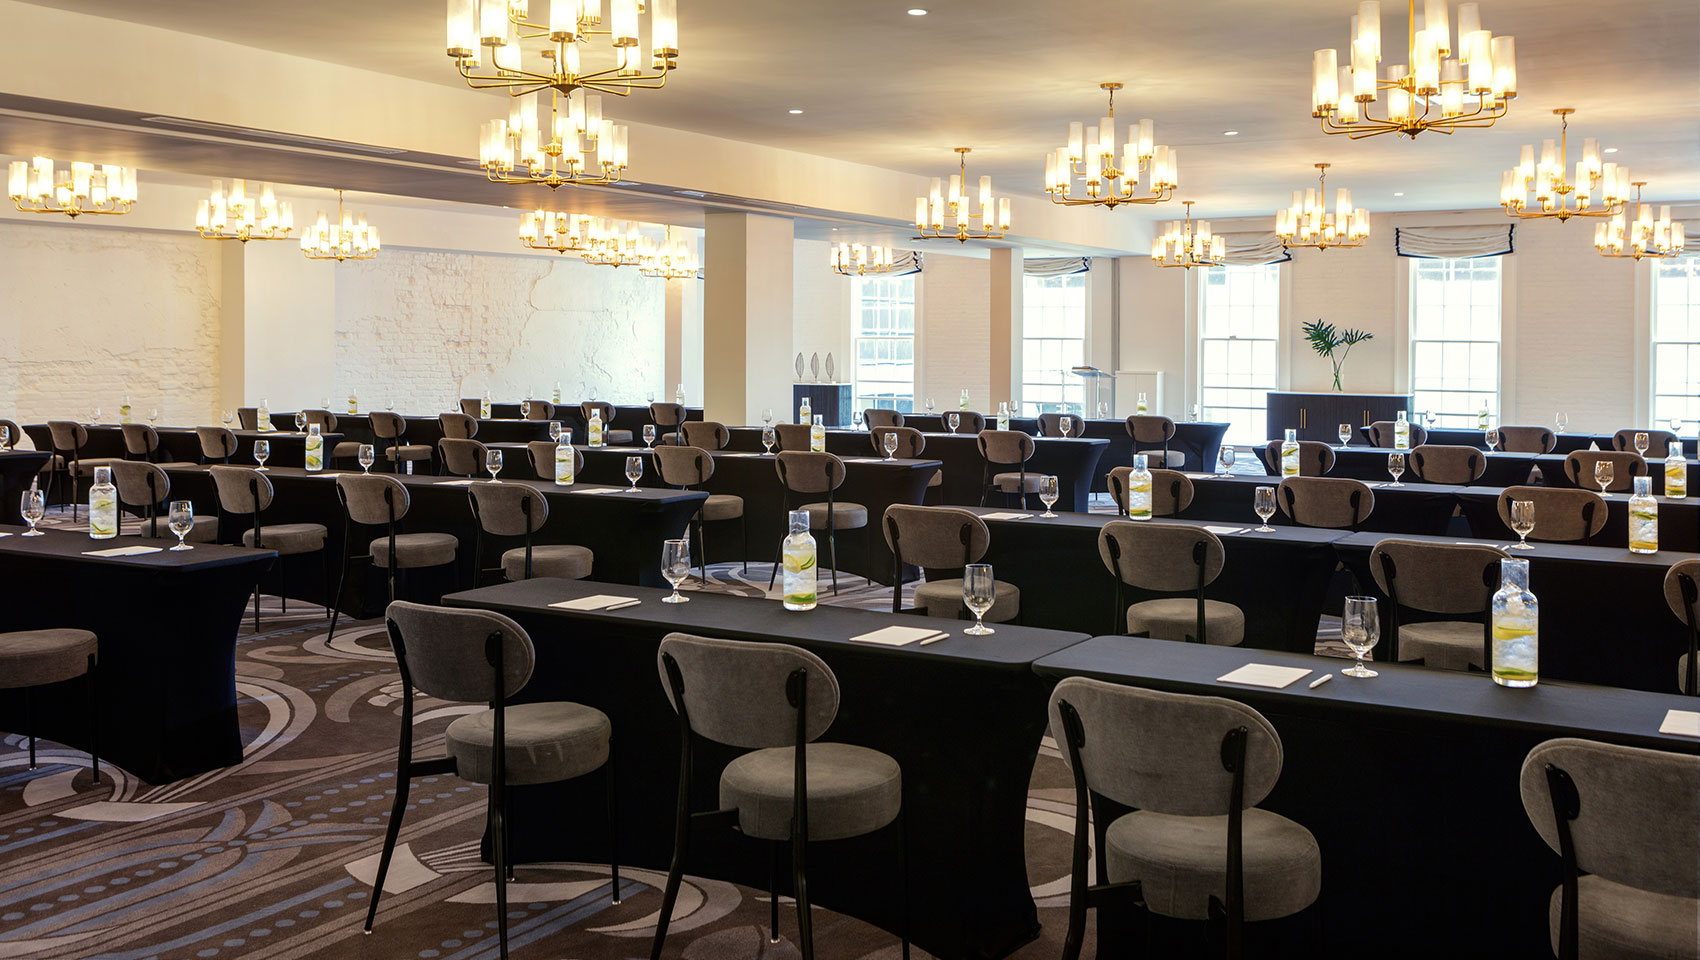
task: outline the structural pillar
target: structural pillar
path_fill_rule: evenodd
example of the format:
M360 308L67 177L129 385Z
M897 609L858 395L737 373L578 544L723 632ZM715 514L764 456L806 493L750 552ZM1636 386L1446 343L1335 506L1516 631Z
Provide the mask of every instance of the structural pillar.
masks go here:
M1013 411L1019 411L1020 397L1023 324L1024 255L1020 247L991 249L990 255L989 342L990 393L987 413L996 411L998 402L1009 400Z
M711 213L706 215L702 333L703 401L706 419L734 424L759 423L761 409L789 410L792 379L793 224L789 219L742 213Z

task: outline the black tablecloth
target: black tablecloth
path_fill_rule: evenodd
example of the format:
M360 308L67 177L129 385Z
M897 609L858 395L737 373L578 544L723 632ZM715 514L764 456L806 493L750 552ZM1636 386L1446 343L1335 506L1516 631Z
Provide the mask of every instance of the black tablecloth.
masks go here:
M1486 450L1485 430L1438 427L1427 429L1428 442L1437 444L1471 446ZM1612 435L1564 433L1555 433L1555 452L1561 456L1576 450L1586 450L1595 445L1604 450L1612 449ZM1372 446L1370 442L1370 427L1364 426L1358 428L1359 437L1357 442Z
M1550 956L1547 915L1549 896L1559 880L1559 859L1530 827L1518 791L1519 770L1530 748L1549 738L1569 736L1690 753L1700 750L1700 741L1656 733L1668 709L1694 710L1694 699L1553 682L1522 690L1497 687L1485 676L1378 663L1379 677L1361 680L1340 675L1344 661L1278 652L1257 652L1121 637L1104 636L1040 660L1035 670L1050 682L1077 675L1169 692L1232 698L1263 712L1282 737L1284 767L1274 791L1259 806L1295 820L1316 835L1322 856L1321 916L1305 932L1306 952L1320 957L1362 954L1369 943L1377 956ZM1315 672L1280 691L1220 683L1215 679L1249 662L1309 668ZM1331 672L1334 679L1311 691L1307 681ZM1115 921L1115 911L1099 911L1100 923Z
M1700 500L1693 497L1678 499L1658 497L1660 546L1663 550L1692 555L1700 551ZM1497 503L1503 491L1489 488L1458 489L1456 498L1474 537L1513 541L1517 539L1499 517ZM1591 546L1610 547L1628 551L1628 494L1606 494L1607 521L1602 530L1586 542ZM1538 533L1540 520L1537 514L1536 529Z
M292 432L243 430L233 429L238 449L229 462L249 466L257 464L253 457L254 441L263 439L269 442L268 466L303 467L305 460L305 434ZM199 463L202 459L202 450L195 427L157 427L160 445L153 458L157 462ZM89 441L79 452L84 459L126 459L127 453L120 425L87 425ZM51 433L45 424L32 424L24 428L40 450L52 450ZM327 461L336 444L346 438L341 432L322 434Z
M1456 506L1458 492L1477 489L1418 482L1399 487L1371 486L1375 505L1361 529L1394 533L1437 534L1446 532ZM1225 477L1189 475L1194 486L1194 499L1189 508L1179 514L1180 519L1220 521L1236 523L1256 523L1254 508L1255 489L1259 486L1279 486L1277 477L1237 474ZM1293 523L1278 509L1270 523L1279 526Z
M999 624L991 637L963 637L960 623L823 606L809 613L787 613L775 602L694 592L688 604L662 605L663 590L625 589L611 592L643 599L641 605L617 611L582 613L549 608L548 603L605 591L593 585L554 580L505 585L453 595L446 603L499 610L529 629L538 650L538 667L519 700L567 699L592 705L609 714L615 732L625 863L664 871L671 857L678 763L677 722L658 679L655 648L664 634L676 630L715 637L793 643L821 656L836 673L843 697L838 717L823 739L866 746L889 753L902 765L909 840L912 941L920 948L948 960L1001 957L1036 935L1038 925L1027 877L1024 841L1027 789L1045 721L1042 683L1032 674L1032 662L1084 640L1086 636ZM890 828L844 843L824 844L810 856L809 891L817 904L897 930L900 887L896 871L896 829ZM516 856L524 860L580 859L604 863L603 832L581 827L604 822L602 784L587 782L515 789ZM767 845L701 830L694 837L687 871L766 888ZM954 636L927 646L889 647L851 642L847 639L894 623L938 626ZM698 739L695 776L696 809L716 809L718 773L735 752Z
M1328 476L1374 481L1385 481L1392 478L1388 470L1388 455L1394 451L1384 448L1354 446L1343 449L1334 447L1336 462ZM1482 455L1485 461L1483 476L1470 485L1501 487L1527 483L1534 468L1535 458L1533 454L1490 453L1484 449ZM1407 483L1420 482L1413 472L1407 450L1406 469L1401 479ZM1260 461L1270 476L1278 475L1279 471L1271 468L1260 452Z
M14 451L0 451L0 524L18 525L22 523L21 508L21 495L38 475L41 468L48 461L50 454L36 451L18 450Z
M130 557L108 558L86 556L86 551L128 546L166 546L169 542L129 536L97 541L80 532L50 530L40 537L0 537L0 572L12 601L7 604L6 631L73 627L94 632L99 637L98 696L95 707L101 756L149 783L163 783L243 760L235 691L234 650L240 620L258 574L277 558L273 551L199 544L191 551L166 551ZM35 690L37 735L84 749L90 744L84 682L81 678ZM20 697L0 697L0 730L23 731ZM21 535L23 528L5 527L3 532Z
M1580 486L1586 489L1598 489L1591 476L1584 478L1584 483L1578 484L1570 479L1566 470L1567 455L1549 454L1534 458L1544 485L1552 487L1571 488ZM1647 457L1646 462L1653 492L1662 493L1664 489L1664 457ZM1690 500L1700 496L1700 458L1686 458L1687 462L1687 495Z
M1124 419L1090 419L1076 416L1070 437L1108 440L1109 444L1100 457L1092 478L1091 492L1108 492L1107 475L1115 467L1132 465L1133 444ZM1168 449L1186 454L1185 468L1191 470L1210 470L1217 464L1220 447L1229 423L1200 421L1196 422L1176 422L1176 434L1170 441ZM905 414L905 424L928 433L946 433L943 414L924 414ZM1040 421L1036 418L1011 418L1010 427L1038 437ZM988 426L995 422L995 416L988 415Z

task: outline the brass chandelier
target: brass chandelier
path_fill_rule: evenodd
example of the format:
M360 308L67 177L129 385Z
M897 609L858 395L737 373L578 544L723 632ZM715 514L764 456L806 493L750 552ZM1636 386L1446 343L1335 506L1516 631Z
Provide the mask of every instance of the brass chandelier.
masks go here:
M377 227L368 225L365 214L355 217L344 211L343 190L338 190L338 218L331 222L324 211L319 212L316 222L305 228L301 243L302 254L312 260L366 260L375 258L381 250Z
M202 239L249 241L287 239L293 230L293 204L277 201L272 183L251 184L243 179L233 179L227 192L223 180L214 180L209 199L199 201L195 221L197 232ZM257 195L249 191L257 187Z
M537 250L549 250L559 253L582 253L588 249L588 217L539 209L522 215L520 221L519 235L523 246Z
M586 218L586 249L581 255L585 263L615 267L641 264L644 260L646 239L642 235L635 221L613 221L602 218Z
M107 164L99 166L86 162L72 162L68 168L55 170L54 160L37 155L30 161L13 161L9 167L9 196L18 211L43 214L62 214L73 219L82 215L121 215L129 213L137 198L137 169Z
M1332 247L1357 247L1365 245L1370 233L1369 211L1353 207L1349 189L1337 188L1335 213L1327 213L1326 170L1332 165L1318 162L1315 166L1319 171L1319 187L1293 191L1291 207L1276 213L1275 232L1285 247L1315 248L1325 250Z
M546 106L539 90L512 98L508 120L490 120L481 127L479 164L492 182L515 184L542 184L554 189L565 184L613 184L628 166L627 127L602 116L602 97L578 90L566 95L551 87Z
M1611 258L1644 259L1682 256L1685 251L1685 231L1681 222L1672 222L1669 205L1661 206L1656 221L1651 207L1643 204L1640 192L1646 181L1637 181L1632 184L1635 189L1636 216L1633 221L1627 220L1627 209L1621 209L1610 220L1596 225L1594 243L1600 255Z
M565 95L579 88L625 96L638 89L657 89L664 86L668 73L678 66L677 0L607 0L608 18L604 24L602 0L549 0L547 22L529 20L528 0L447 0L447 52L468 84L475 89L504 88L515 96L551 88ZM605 36L616 57L612 67L587 71L580 62L580 47ZM647 12L650 22L649 72L645 72L646 56L640 45L640 19ZM545 41L543 48L530 56L522 53L521 41Z
M1141 119L1136 126L1130 126L1128 140L1122 147L1121 166L1116 165L1116 131L1113 102L1115 91L1124 87L1120 82L1106 82L1099 87L1109 92L1109 111L1096 126L1083 128L1082 122L1069 122L1067 143L1046 155L1045 189L1053 203L1069 206L1096 205L1112 209L1123 204L1153 204L1170 200L1178 183L1178 153L1165 145L1153 145L1154 125L1150 119ZM1068 194L1076 177L1085 180L1085 196L1071 198ZM1141 174L1147 191L1140 194Z
M700 265L694 243L683 238L674 239L669 225L664 239L659 247L647 238L642 242L643 252L639 265L640 273L645 276L667 279L695 279L699 273Z
M1408 0L1408 57L1403 64L1390 65L1382 77L1376 68L1382 57L1380 5L1376 0L1363 0L1351 22L1350 66L1339 66L1336 49L1316 50L1313 57L1312 116L1318 118L1325 133L1359 139L1387 133L1412 137L1429 130L1451 135L1456 129L1490 127L1508 112L1509 102L1517 96L1514 37L1495 37L1481 27L1478 3L1460 3L1455 43L1450 30L1446 0L1424 0L1424 17L1419 21L1415 0ZM1385 115L1377 118L1370 113L1383 91L1386 95Z
M1566 179L1568 156L1567 131L1568 115L1575 112L1572 107L1553 110L1561 119L1561 137L1557 144L1551 138L1543 141L1538 166L1532 145L1522 145L1519 166L1502 174L1501 203L1509 216L1525 219L1552 218L1562 222L1573 217L1613 217L1621 212L1630 187L1629 170L1614 163L1602 163L1598 143L1594 138L1585 138L1582 156L1576 163L1574 182ZM1602 206L1593 208L1590 193L1597 187L1601 188ZM1532 192L1538 207L1529 210L1527 194Z
M893 270L894 260L891 248L883 246L872 246L859 243L851 244L842 242L831 247L830 264L833 273L844 276L864 276L870 273L885 273Z
M979 211L971 212L967 188L966 157L972 147L956 147L960 160L960 172L950 176L948 195L942 188L942 178L932 178L928 197L917 197L914 224L919 235L914 240L955 239L963 243L970 239L1002 239L1010 228L1010 198L993 199L990 176L979 177ZM946 220L954 222L947 228Z
M1182 205L1186 208L1185 221L1169 221L1165 230L1153 240L1152 259L1159 266L1189 269L1195 266L1219 266L1225 261L1225 240L1219 235L1213 235L1208 221L1193 222L1190 217L1190 208L1195 201L1184 201Z

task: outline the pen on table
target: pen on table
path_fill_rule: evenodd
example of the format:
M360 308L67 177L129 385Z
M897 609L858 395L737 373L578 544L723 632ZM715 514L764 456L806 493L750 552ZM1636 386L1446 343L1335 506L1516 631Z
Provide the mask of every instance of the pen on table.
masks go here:
M924 646L931 644L948 637L948 634L940 633L938 635L922 640L919 645Z
M1312 682L1308 686L1309 689L1314 689L1328 681L1332 678L1332 673L1326 674Z

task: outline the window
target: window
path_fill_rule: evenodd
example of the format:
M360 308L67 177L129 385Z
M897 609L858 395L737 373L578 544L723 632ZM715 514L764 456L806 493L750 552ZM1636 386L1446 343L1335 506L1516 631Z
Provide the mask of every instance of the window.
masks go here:
M1021 415L1034 416L1048 412L1081 413L1084 400L1084 382L1072 369L1085 363L1086 293L1086 272L1060 276L1046 277L1024 276L1023 357L1022 364Z
M853 277L852 305L855 360L853 374L855 409L880 408L912 413L914 389L914 275L898 277Z
M1412 259L1410 292L1411 342L1410 346L1411 384L1415 407L1413 420L1423 412L1433 414L1436 427L1475 428L1484 405L1493 423L1499 423L1500 404L1501 264L1498 256L1456 259Z
M1654 425L1667 425L1668 420L1679 419L1690 425L1700 420L1700 257L1658 259L1653 268L1652 325L1652 418Z
M1278 389L1277 341L1280 323L1279 264L1213 266L1203 272L1200 306L1200 403L1204 420L1230 423L1223 441L1232 444L1259 444L1265 441L1267 392Z

